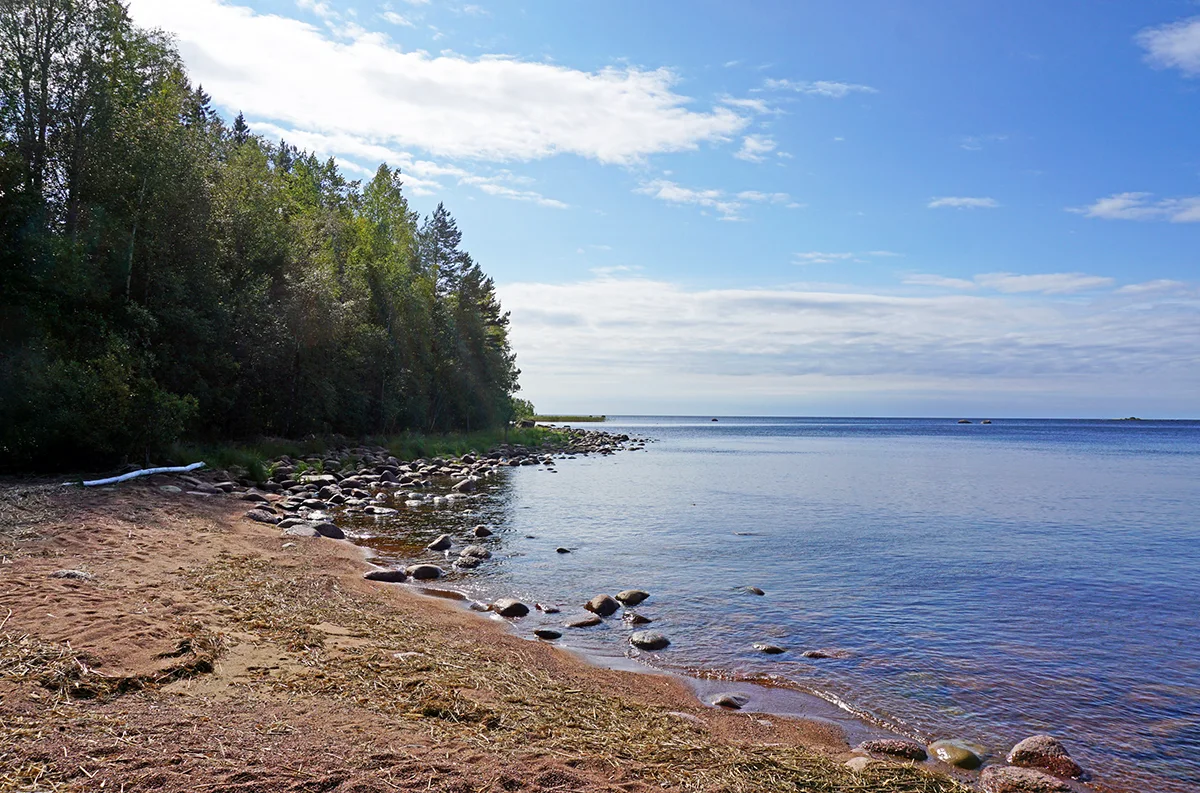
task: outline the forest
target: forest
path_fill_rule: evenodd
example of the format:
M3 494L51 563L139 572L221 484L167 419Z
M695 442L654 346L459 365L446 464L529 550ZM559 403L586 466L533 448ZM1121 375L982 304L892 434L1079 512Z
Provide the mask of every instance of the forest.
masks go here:
M179 440L218 442L264 436L295 438L326 434L352 436L468 431L497 426L512 417L518 372L493 282L461 246L461 232L442 204L424 219L408 206L399 172L384 163L366 183L347 179L333 160L252 134L241 115L226 125L200 86L192 84L168 33L137 28L117 0L0 0L0 468L28 470L143 460Z

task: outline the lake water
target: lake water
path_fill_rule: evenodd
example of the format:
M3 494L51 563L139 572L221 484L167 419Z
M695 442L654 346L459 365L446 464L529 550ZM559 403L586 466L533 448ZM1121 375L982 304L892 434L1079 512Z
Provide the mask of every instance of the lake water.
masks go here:
M653 438L644 451L558 461L555 473L541 466L508 469L488 484L486 496L463 508L420 508L367 526L367 544L389 559L428 558L419 547L444 530L465 538L477 522L494 528L493 558L475 571L453 575L445 584L482 600L505 594L563 608L562 615L531 614L515 627L522 633L584 613L579 606L593 595L640 587L654 594L637 609L673 641L669 649L640 657L656 667L749 679L772 678L811 691L921 741L953 736L979 743L999 757L1018 739L1040 731L1055 734L1103 782L1134 791L1200 791L1200 422L1008 420L960 425L953 420L693 418L626 417L595 427ZM566 631L563 643L592 655L632 654L626 625L613 619L598 628ZM809 659L800 653L821 647L845 651L846 658ZM767 656L752 650L762 640L789 648L784 655ZM760 598L741 589L752 584L767 592Z

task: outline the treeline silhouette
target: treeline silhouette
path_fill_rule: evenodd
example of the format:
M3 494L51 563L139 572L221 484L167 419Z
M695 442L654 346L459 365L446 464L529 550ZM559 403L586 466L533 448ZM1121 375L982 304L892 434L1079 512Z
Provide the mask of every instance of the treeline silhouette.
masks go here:
M0 467L52 467L141 458L183 438L208 441L271 435L287 437L332 433L354 436L483 429L509 419L518 371L492 281L460 246L461 234L443 206L423 220L407 206L399 172L383 164L366 184L347 180L333 161L252 134L241 116L227 126L189 77L167 34L136 28L117 0L0 0Z

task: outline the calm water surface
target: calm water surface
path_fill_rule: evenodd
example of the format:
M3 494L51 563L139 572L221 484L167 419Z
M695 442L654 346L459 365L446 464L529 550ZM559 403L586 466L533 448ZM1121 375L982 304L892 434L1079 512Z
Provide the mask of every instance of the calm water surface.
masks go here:
M636 587L654 593L638 610L673 640L670 649L645 659L660 667L744 677L777 676L921 740L955 736L980 743L999 756L1019 738L1042 730L1058 735L1098 779L1137 791L1200 791L1200 422L1120 422L997 420L993 425L958 425L952 420L628 418L595 426L655 439L643 451L559 461L554 473L541 466L509 469L490 483L487 496L465 508L405 510L398 518L360 525L367 543L392 560L424 558L419 547L443 530L463 536L481 521L496 530L492 560L447 584L481 599L502 595L562 605L563 615L531 615L517 629L559 624L594 594ZM595 655L628 653L626 626L613 620L598 628L567 632L566 644ZM845 650L846 659L805 659L800 652L818 647ZM760 656L750 645L765 640L790 648L783 656ZM749 584L766 590L765 598L741 591Z

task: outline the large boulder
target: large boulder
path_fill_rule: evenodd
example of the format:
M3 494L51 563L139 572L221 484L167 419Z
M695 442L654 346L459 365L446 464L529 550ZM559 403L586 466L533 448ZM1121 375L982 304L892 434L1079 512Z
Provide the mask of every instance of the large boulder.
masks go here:
M619 592L614 598L619 601L624 605L630 607L638 605L650 597L650 593L642 590L632 589Z
M602 617L606 617L615 613L620 607L619 603L612 597L608 595L598 595L587 602L584 606L586 609Z
M417 580L431 580L439 578L445 573L439 566L431 564L416 564L405 568L405 572L408 576Z
M980 777L981 789L987 793L1070 793L1071 787L1061 780L1043 772L1027 768L1013 767L993 766L984 769Z
M978 768L982 765L981 751L976 748L958 740L940 740L931 744L928 748L931 755L942 762L961 768L971 770Z
M502 598L495 601L491 606L491 610L503 617L513 618L518 617L522 617L528 614L530 610L528 606L516 599L512 598Z
M1060 776L1076 778L1082 775L1083 770L1070 756L1063 744L1051 736L1042 734L1029 737L1016 744L1007 756L1007 761L1014 766L1044 770Z
M914 742L900 739L885 739L870 740L860 743L856 749L872 754L881 754L916 761L923 761L927 759L928 755L925 748L919 744Z
M630 635L630 644L639 649L653 651L664 649L670 645L669 639L661 633L654 631L637 631Z

